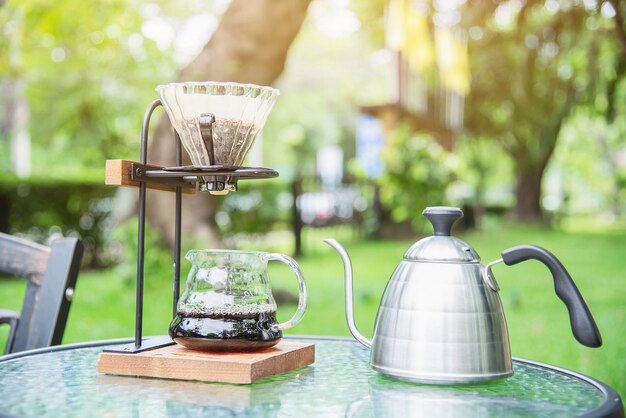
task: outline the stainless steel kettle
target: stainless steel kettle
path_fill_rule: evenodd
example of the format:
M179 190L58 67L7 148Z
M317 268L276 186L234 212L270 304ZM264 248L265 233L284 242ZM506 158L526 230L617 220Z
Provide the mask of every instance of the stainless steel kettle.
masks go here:
M398 379L417 383L448 384L471 383L507 377L513 374L508 333L505 318L498 292L499 288L491 272L491 267L500 261L510 266L529 259L535 259L545 264L552 274L557 295L567 307L574 336L583 346L596 347L601 345L601 336L587 306L567 271L554 255L541 247L525 245L515 247L501 252L502 258L483 266L476 251L464 241L450 235L453 224L464 215L460 209L449 207L428 207L422 213L434 226L434 235L420 240L410 247L392 275L383 294L376 321L372 341L365 338L357 329L354 322L352 288L352 268L349 256L337 241L330 239L324 241L339 252L344 262L345 276L346 317L349 329L357 340L371 349L371 365L375 370Z

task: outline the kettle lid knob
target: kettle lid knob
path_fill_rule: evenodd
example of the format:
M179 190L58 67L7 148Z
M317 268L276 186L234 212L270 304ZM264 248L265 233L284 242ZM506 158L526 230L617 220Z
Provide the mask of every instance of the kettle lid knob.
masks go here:
M435 236L450 236L452 227L457 220L463 217L462 209L453 207L435 206L437 207L429 207L425 208L422 214L430 221L433 226Z

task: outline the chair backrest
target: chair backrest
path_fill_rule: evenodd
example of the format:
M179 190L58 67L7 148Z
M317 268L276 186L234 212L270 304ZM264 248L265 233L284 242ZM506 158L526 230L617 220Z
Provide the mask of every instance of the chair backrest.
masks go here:
M14 352L60 344L62 339L83 253L83 246L77 238L63 238L52 241L50 248L24 239L0 233L0 272L26 279L28 283L22 309L13 339L7 342L7 353Z

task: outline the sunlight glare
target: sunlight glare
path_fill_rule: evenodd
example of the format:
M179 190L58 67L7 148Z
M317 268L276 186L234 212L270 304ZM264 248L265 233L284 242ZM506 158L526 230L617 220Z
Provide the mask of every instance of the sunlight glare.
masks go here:
M216 16L210 13L200 13L192 16L185 20L174 41L175 59L179 64L184 64L190 62L202 49L212 35L218 25L218 20Z
M171 44L174 38L174 29L168 24L166 20L160 17L156 17L143 22L141 32L145 37L154 41L160 50L166 50Z
M548 12L552 14L553 14L557 13L560 9L559 1L555 0L546 0L545 3L545 7Z
M601 13L603 17L608 18L612 18L616 16L616 12L614 7L613 6L610 2L604 2L602 5L601 9Z
M496 25L502 28L508 27L512 24L516 14L521 10L521 2L512 0L512 1L503 2L497 7L494 18Z
M361 23L352 10L344 9L342 10L335 10L327 11L316 19L316 28L321 32L332 37L341 37L352 34L360 29Z

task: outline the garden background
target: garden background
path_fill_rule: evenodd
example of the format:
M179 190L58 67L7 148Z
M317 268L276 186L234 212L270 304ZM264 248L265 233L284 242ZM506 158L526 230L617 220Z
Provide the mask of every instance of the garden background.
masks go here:
M586 373L606 382L626 396L626 260L625 186L626 182L626 57L625 12L617 1L438 1L260 0L252 5L244 0L204 0L166 1L96 0L87 7L80 0L4 0L0 8L0 230L46 243L59 236L80 236L86 249L64 342L125 337L133 333L137 190L113 188L103 185L105 159L138 159L140 125L146 106L157 97L155 86L174 81L211 79L275 85L282 93L246 164L275 168L281 175L277 180L241 182L240 191L223 197L194 196L185 200L184 249L217 247L277 251L297 255L310 289L310 309L293 334L345 335L342 264L321 239L333 236L345 245L354 261L357 325L369 337L383 288L407 247L430 232L420 213L425 206L448 205L463 207L466 216L457 233L477 250L485 262L498 258L501 250L523 243L542 245L556 254L568 268L595 317L605 342L602 348L589 350L572 337L565 308L555 295L548 271L537 263L495 268L509 327L513 355L543 361ZM165 334L171 314L171 219L166 209L172 202L164 193L149 201L149 228L146 267L146 334ZM290 316L297 288L288 271L273 265L270 271L282 318ZM151 162L167 164L173 156L173 139L162 114L152 133ZM25 287L21 280L0 279L0 307L19 310ZM0 342L6 338L6 327L0 329Z

